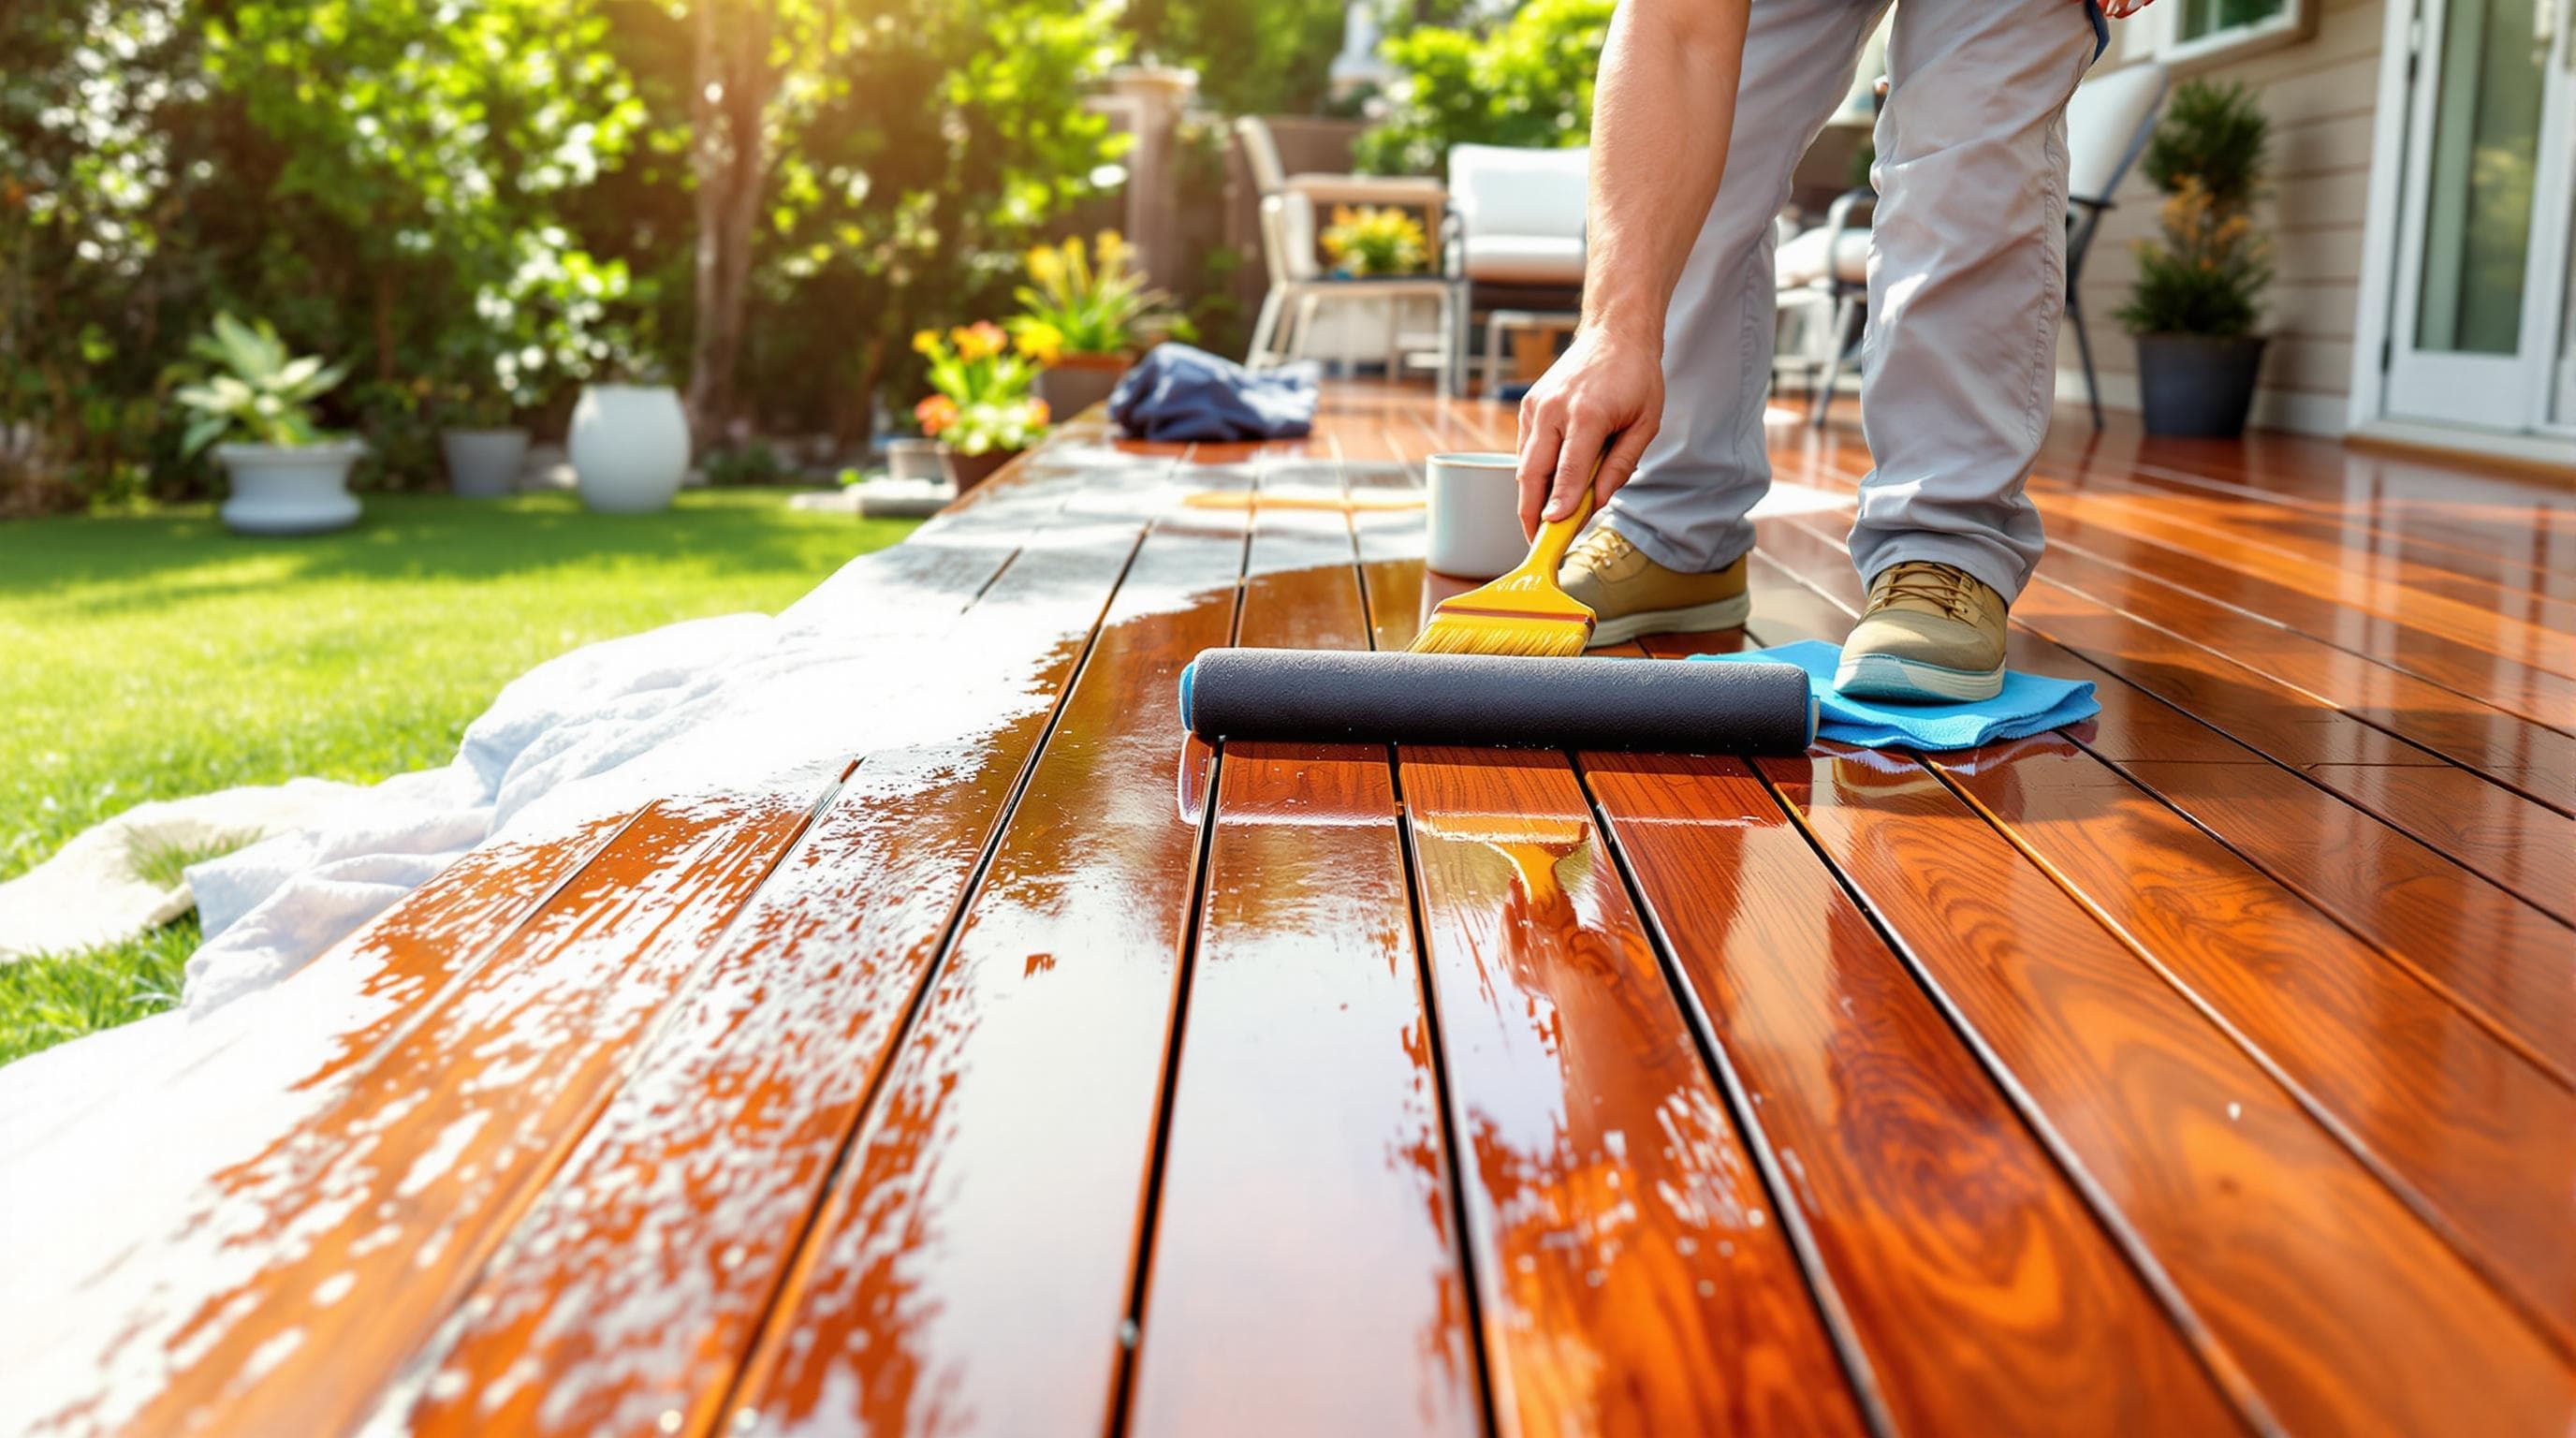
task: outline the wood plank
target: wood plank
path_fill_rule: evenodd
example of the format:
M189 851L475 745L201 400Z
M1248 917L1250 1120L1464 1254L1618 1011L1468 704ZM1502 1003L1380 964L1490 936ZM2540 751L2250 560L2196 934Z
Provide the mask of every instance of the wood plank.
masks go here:
M1478 1302L1500 1433L1860 1432L1864 1421L1782 1223L1706 1067L1563 754L1402 747L1398 777L1414 840L1414 876L1449 1082L1452 1126L1474 1163L1461 1165ZM1367 589L1379 647L1402 647L1421 614L1420 530L1385 523L1360 526Z
M1194 920L1202 832L1172 802L1191 742L1179 727L1172 695L1183 662L1230 636L1244 548L1241 512L1204 510L1208 528L1153 537L1130 569L980 886L781 1290L728 1407L732 1422L762 1428L1015 1433L1108 1420L1142 1237L1140 1220L1185 940Z
M1425 1007L1388 752L1383 746L1229 744L1219 765L1206 891L1181 1038L1128 1426L1136 1434L1483 1433L1482 1381L1458 1241L1434 1039ZM1280 504L1342 496L1333 466L1281 464L1265 469L1237 641L1247 647L1366 648L1369 635L1342 513Z
M2564 1085L2576 1087L2576 984L2569 981L2567 929L2547 915L2291 771L2281 768L2181 711L2039 637L2017 628L2008 641L2008 661L2019 670L2094 683L2102 715L2073 732L2076 740L2414 974ZM1810 549L1795 580L1769 553L1757 551L1752 569L1756 628L1768 642L1814 637L1838 643L1862 601L1851 568Z
M2048 521L2050 554L2083 556L2126 572L2190 591L2209 600L2357 654L2561 731L2576 731L2576 680L2519 665L2404 625L2302 593L2264 577L2159 546L2083 521L2060 517ZM2048 564L2053 576L2069 568L2060 561Z
M2059 736L2041 736L1932 763L2118 936L2239 1037L2388 1178L2439 1219L2487 1273L2576 1347L2576 1094L2559 1086L2442 1001L2160 803Z
M2013 621L2173 704L2278 763L2309 773L2325 786L2561 920L2576 921L2576 852L2570 820L2293 690L2040 579L2013 606ZM1849 570L1836 542L1803 517L1765 522L1763 546L1804 575ZM2401 786L2369 779L2393 765L2422 768Z
M955 651L975 658L939 677L940 692L905 701L951 718L916 726L939 737L870 753L789 860L755 897L719 954L679 999L610 1107L465 1300L466 1323L435 1350L435 1373L406 1423L413 1432L583 1433L712 1427L825 1185L1020 779L1135 549L1144 510L1167 465L1140 458L1133 485L1085 472L1082 511L1067 515L1058 490L1047 546L1006 569L948 634Z
M1695 1020L1760 1122L1901 1432L2220 1433L2241 1422L2170 1317L2053 1161L1751 770L1735 759L1585 754L1580 765L1667 950L1685 977Z
M784 794L750 800L665 801L638 819L474 972L455 984L319 1113L277 1135L263 1153L220 1174L183 1229L130 1235L120 1261L90 1283L82 1310L112 1309L112 1334L86 1402L52 1416L52 1426L174 1431L199 1424L242 1433L336 1433L352 1427L402 1361L443 1318L541 1179L561 1161L613 1084L620 1056L806 822L816 796Z
M1806 760L1764 760L1758 767L1897 940L1920 975L2077 1175L2143 1245L2288 1431L2556 1433L2576 1408L2576 1375L2533 1327L2242 1050L1929 773L1911 760L1828 745Z
M1456 1129L1474 1160L1465 1170L1468 1221L1501 1433L1857 1432L1863 1427L1776 1210L1732 1125L1562 755L1405 747L1399 767Z

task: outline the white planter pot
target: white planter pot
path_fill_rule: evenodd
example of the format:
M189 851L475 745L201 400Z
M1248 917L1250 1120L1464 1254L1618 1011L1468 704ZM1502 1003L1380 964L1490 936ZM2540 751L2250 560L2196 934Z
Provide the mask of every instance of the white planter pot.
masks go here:
M245 444L218 444L214 455L227 472L230 494L218 512L223 522L236 532L258 535L303 535L342 529L355 522L361 513L360 502L345 489L351 465L366 452L363 445L353 440L298 447Z
M937 440L926 438L899 438L888 441L885 447L889 477L900 480L922 482L944 482L946 477L941 454L943 448Z
M617 513L654 511L669 505L689 467L690 441L686 418L677 392L668 387L598 385L585 388L572 414L568 447L582 500L592 510Z
M441 442L453 494L470 498L491 498L509 495L516 487L531 439L525 429L506 428L485 430L453 429L442 432Z

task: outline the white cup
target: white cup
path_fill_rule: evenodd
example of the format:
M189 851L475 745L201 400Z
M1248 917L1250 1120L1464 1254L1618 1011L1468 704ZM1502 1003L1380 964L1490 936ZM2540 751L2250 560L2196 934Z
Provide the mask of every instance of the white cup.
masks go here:
M1490 579L1510 571L1527 557L1530 545L1519 524L1516 481L1517 458L1499 451L1431 454L1426 463L1427 499L1426 567L1435 572L1459 578Z

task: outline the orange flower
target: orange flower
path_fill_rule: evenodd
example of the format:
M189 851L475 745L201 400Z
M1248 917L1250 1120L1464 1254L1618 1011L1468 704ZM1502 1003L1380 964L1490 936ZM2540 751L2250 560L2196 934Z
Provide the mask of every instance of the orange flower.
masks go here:
M1050 412L1047 404L1043 399L1032 398L1027 401L1035 423L1043 425L1049 422Z
M956 403L946 396L934 394L917 403L914 413L926 436L934 437L957 420L959 413Z
M988 320L976 322L972 327L959 327L951 331L951 336L961 358L972 363L1000 354L1007 345L1007 337L1000 327Z

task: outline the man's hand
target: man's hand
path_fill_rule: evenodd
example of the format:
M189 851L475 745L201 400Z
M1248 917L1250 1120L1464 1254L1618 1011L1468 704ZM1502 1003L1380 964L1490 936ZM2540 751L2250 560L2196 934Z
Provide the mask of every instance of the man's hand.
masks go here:
M1615 335L1600 325L1585 324L1572 344L1525 396L1519 409L1519 510L1524 533L1534 538L1542 519L1557 520L1569 515L1597 457L1601 459L1594 487L1595 505L1604 504L1632 475L1659 425L1664 395L1659 343Z

